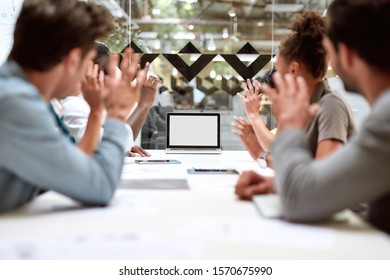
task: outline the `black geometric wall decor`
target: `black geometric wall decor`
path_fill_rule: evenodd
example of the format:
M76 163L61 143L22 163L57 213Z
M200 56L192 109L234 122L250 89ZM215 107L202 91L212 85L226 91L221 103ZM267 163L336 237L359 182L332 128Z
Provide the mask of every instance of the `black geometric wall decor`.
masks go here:
M197 60L191 65L189 65L177 54L163 54L164 57L180 72L183 77L185 77L188 82L197 76L217 55L215 54L201 54ZM190 42L178 52L180 54L198 54L202 53Z
M135 53L142 54L141 61L142 68L148 62L152 62L160 55L164 56L179 73L189 82L199 74L218 54L202 54L191 42L187 43L177 54L151 53L146 53L138 46L133 42L126 47L130 45L134 50ZM271 55L261 55L250 43L246 43L236 54L219 54L224 59L244 80L253 78L264 66L268 64L272 57ZM196 54L200 56L192 65L188 65L180 56L180 54ZM259 55L251 64L247 65L241 61L239 55L244 54ZM226 81L222 80L222 86L224 91L231 90L227 85Z
M235 54L220 54L228 64L245 80L247 79L251 79L267 64L268 64L272 57L271 55L260 55L253 47L253 46L247 43ZM258 57L247 67L239 58L238 54L258 54Z

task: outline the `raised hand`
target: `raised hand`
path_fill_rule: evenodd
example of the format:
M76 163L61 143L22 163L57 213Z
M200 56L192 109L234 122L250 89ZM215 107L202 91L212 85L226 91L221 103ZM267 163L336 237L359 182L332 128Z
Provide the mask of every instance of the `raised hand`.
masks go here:
M126 121L132 110L135 104L139 99L141 93L141 89L146 79L146 74L144 70L138 71L137 66L140 60L139 56L134 54L133 50L130 49L125 51L125 58L121 64L121 69L127 71L130 73L135 73L136 81L132 82L127 75L121 75L119 78L116 74L116 67L118 60L118 55L113 55L110 62L109 73L108 77L106 79L109 89L109 93L105 101L108 112L107 117L115 118ZM132 62L131 66L128 65L126 61L130 61Z
M161 81L158 77L151 75L144 84L142 88L140 100L139 102L139 106L141 106L145 108L149 108L152 106L155 99L156 94L157 86ZM144 71L147 73L149 70L150 65L148 61L145 66Z
M134 81L134 80L137 76L137 74L141 69L140 61L139 56L135 56L133 50L131 49L126 49L122 60L120 65L120 69L122 73L123 76L130 81ZM144 69L146 73L148 72L149 68L148 62L147 64L147 68L145 67Z
M105 77L104 72L99 70L99 66L91 61L88 64L85 76L81 83L81 89L83 93L84 98L91 108L91 112L103 111L104 107L104 100L108 94L108 90L105 84L104 77Z
M261 107L261 103L262 95L260 92L260 86L257 80L254 82L255 86L254 88L250 79L247 79L247 83L243 82L242 87L246 93L246 96L241 95L243 94L238 93L238 95L243 103L247 115L249 119L253 119L259 115L259 111Z
M302 77L298 77L295 79L292 75L288 74L283 77L280 73L275 73L275 81L276 89L272 89L266 84L262 85L263 92L268 95L273 104L272 108L275 116L278 120L278 133L288 128L298 128L305 129L316 113L319 105L310 105L310 99L306 82Z
M268 177L262 176L253 171L244 171L240 176L236 184L235 189L235 193L239 198L247 200L251 200L253 196L257 194L266 194L275 192L274 183L274 177Z
M242 117L238 117L234 116L235 123L230 124L234 127L233 133L239 137L245 146L252 158L255 160L264 152L259 142L251 124L243 118Z

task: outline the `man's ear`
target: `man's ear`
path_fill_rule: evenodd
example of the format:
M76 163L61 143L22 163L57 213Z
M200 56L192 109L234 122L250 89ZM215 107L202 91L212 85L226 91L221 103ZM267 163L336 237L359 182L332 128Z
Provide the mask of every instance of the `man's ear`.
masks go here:
M297 61L293 61L290 65L290 73L296 77L300 72L301 68L300 70L301 66L300 63Z
M343 69L349 72L355 65L356 61L356 53L352 50L345 44L343 43L339 43L338 46L338 59Z
M77 70L79 68L81 61L82 53L81 49L77 48L74 48L64 57L63 61L64 65L67 70L72 72Z

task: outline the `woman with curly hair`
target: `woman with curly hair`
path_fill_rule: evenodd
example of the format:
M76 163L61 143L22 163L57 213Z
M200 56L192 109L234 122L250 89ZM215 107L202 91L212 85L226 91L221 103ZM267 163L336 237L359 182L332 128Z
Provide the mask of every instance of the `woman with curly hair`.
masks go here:
M307 82L311 104L318 103L319 109L315 117L306 130L306 141L310 151L315 159L322 159L347 142L351 135L356 132L353 113L340 94L332 91L324 78L328 65L328 58L322 42L325 34L325 20L319 13L311 12L306 12L295 19L291 26L292 33L281 42L276 62L276 71L283 75L289 73L294 77L302 77ZM266 165L265 157L270 149L270 145L274 137L260 117L259 112L261 101L260 85L257 81L253 85L249 79L243 86L247 96L240 95L245 107L246 113L257 139L258 143L247 145L253 157L260 157L259 163ZM236 118L237 124L233 125L241 132L251 133L247 123L241 118ZM235 190L240 197L249 199L254 194L262 191L244 189L246 191ZM243 138L251 136L241 133L241 137L245 143ZM274 191L271 185L267 191Z

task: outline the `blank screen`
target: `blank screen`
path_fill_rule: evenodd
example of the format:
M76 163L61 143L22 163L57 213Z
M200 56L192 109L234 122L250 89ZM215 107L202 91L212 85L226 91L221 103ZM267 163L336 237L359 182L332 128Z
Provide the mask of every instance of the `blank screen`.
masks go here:
M189 115L170 115L169 134L169 146L207 146L218 147L218 116Z

